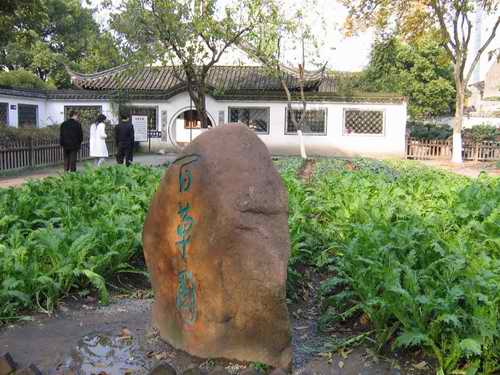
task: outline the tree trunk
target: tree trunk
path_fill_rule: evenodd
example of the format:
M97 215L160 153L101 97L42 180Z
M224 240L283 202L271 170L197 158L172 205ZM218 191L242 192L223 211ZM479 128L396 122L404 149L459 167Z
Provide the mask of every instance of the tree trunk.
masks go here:
M208 116L206 108L206 97L204 93L200 92L199 93L199 108L198 110L200 118L201 124L201 128L205 129L208 128L209 123L208 120Z
M200 122L201 128L208 128L208 115L206 109L206 96L203 89L198 86L196 89L188 89L191 98L195 105L196 110L198 113L200 118Z
M462 152L462 135L461 133L462 129L463 117L465 94L465 88L463 82L459 78L455 77L456 85L456 107L453 128L453 140L452 163L463 163Z
M298 135L300 144L300 150L301 156L305 161L307 158L307 156L305 148L304 139L303 134L301 129L297 130Z

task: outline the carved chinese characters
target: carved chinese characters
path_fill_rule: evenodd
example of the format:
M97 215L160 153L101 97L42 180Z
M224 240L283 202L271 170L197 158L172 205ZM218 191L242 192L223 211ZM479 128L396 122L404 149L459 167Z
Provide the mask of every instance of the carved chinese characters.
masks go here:
M178 250L182 265L181 269L178 273L178 282L176 300L176 306L186 324L193 324L196 319L196 284L192 274L187 268L188 247L191 241L192 230L195 223L193 217L189 215L192 203L180 201L177 212L181 221L176 230L177 236L176 246ZM190 155L182 158L177 159L175 163L180 163L179 178L179 189L181 200L184 193L189 192L192 182L192 174L189 168L190 164L198 161L198 156Z

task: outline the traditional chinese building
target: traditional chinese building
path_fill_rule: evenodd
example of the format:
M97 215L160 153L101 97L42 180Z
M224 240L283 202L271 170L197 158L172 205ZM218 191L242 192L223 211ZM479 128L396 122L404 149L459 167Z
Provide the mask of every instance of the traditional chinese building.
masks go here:
M186 84L176 75L171 67L152 67L132 72L125 66L115 68L93 74L70 73L74 89L69 90L27 90L0 88L0 121L15 127L35 126L40 127L60 123L67 117L70 110L76 109L90 120L98 113L103 113L115 124L120 111L134 115L147 116L148 129L161 131L164 147L187 143L206 130L201 127L198 114L187 92ZM303 132L306 148L310 154L329 155L403 157L405 153L405 134L407 114L407 104L405 98L397 95L379 93L346 95L338 92L336 79L324 71L307 77L304 88L308 104ZM208 79L208 93L206 103L210 126L237 122L244 123L255 131L273 153L297 154L299 147L297 132L290 118L286 98L280 82L259 66L215 66L210 71ZM297 95L300 83L292 71L287 76L288 88ZM291 112L302 111L298 105Z

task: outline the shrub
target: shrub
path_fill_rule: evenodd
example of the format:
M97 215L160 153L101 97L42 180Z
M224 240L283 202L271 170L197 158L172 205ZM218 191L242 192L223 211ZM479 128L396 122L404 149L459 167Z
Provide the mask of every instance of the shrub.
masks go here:
M55 86L44 81L39 78L31 72L23 69L17 69L19 70L5 71L0 72L0 86L6 86L15 88L38 89L55 89Z
M31 138L38 139L58 139L59 135L59 125L53 125L41 128L16 128L7 126L0 124L0 140L5 142L14 141L19 141L17 140L25 141Z
M500 128L487 124L482 124L463 130L464 139L468 139L474 142L491 141L500 140Z
M453 131L451 126L444 124L435 124L413 121L407 121L407 131L411 138L415 138L421 140L428 140L432 139L443 140L447 139L451 136Z

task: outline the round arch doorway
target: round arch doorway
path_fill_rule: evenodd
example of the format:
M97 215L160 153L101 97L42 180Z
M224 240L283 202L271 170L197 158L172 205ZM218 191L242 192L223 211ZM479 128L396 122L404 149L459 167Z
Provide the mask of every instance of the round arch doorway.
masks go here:
M169 135L172 142L175 145L181 148L192 141L194 139L209 128L213 127L215 123L211 116L207 111L208 119L208 123L206 127L202 127L201 122L201 117L198 111L189 107L182 109L175 114L170 124Z

